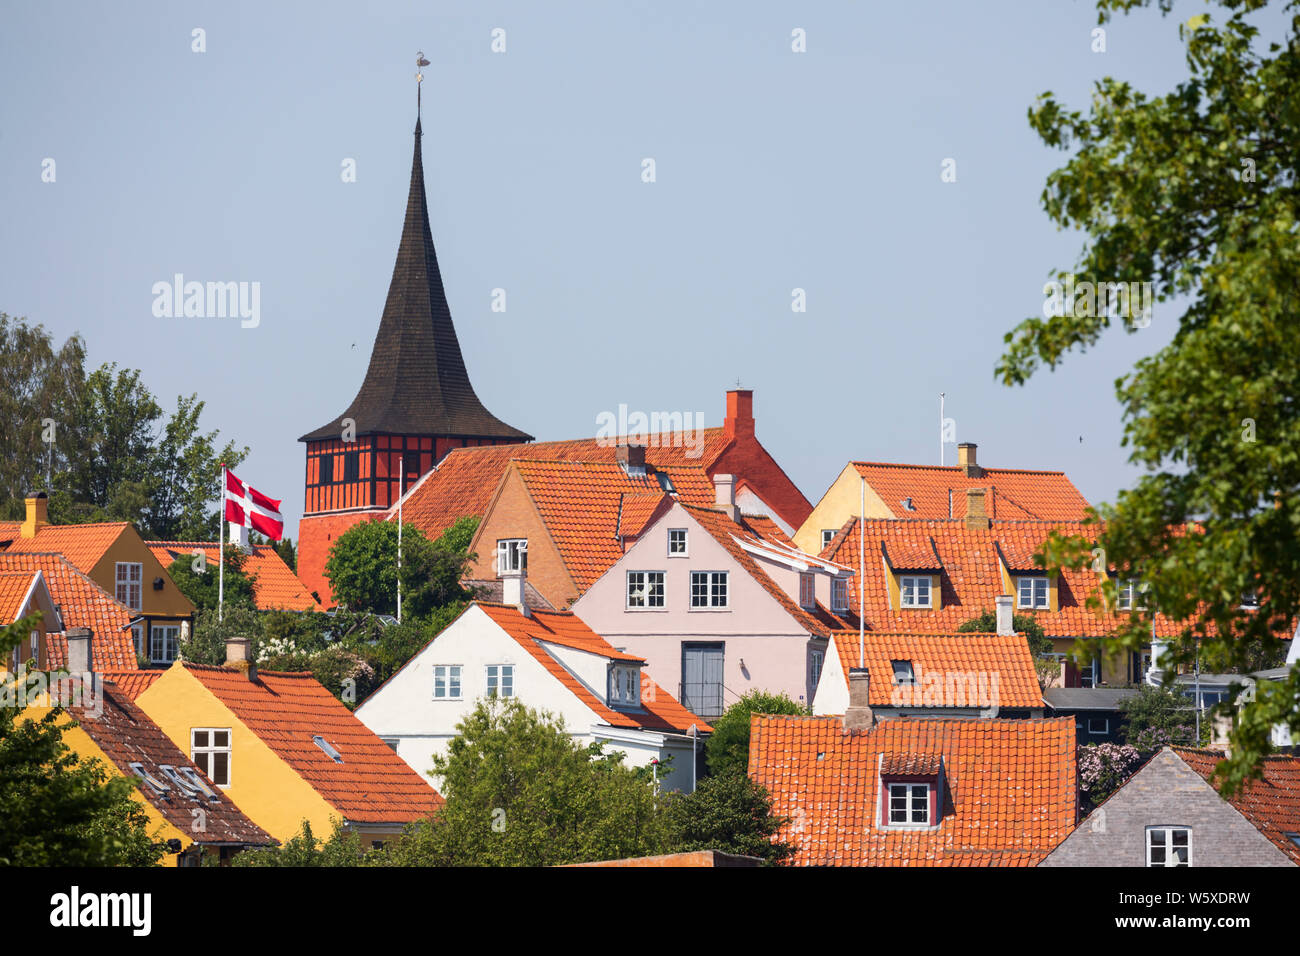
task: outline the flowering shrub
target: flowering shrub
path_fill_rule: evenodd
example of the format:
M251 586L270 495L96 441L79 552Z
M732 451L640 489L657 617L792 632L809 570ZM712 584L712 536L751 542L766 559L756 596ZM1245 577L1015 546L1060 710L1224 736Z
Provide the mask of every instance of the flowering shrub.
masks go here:
M1096 745L1085 745L1078 749L1078 769L1080 788L1089 798L1094 805L1103 800L1121 786L1140 764L1142 758L1137 748L1126 744L1103 743Z
M1129 743L1136 749L1143 752L1151 752L1159 750L1165 746L1195 746L1195 731L1193 726L1180 724L1169 728L1147 727L1129 738Z

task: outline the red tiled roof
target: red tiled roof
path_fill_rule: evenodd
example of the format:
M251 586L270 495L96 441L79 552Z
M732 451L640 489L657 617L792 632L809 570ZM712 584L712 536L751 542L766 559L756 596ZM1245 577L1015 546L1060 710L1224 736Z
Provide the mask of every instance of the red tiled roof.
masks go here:
M34 571L0 571L0 624L10 624L19 618L38 572Z
M582 461L596 463L614 463L616 455L615 439L604 441L590 438L568 441L539 442L530 444L486 446L454 449L410 490L402 504L403 520L419 527L433 540L462 516L482 516L510 460ZM646 464L669 472L675 483L678 469L707 470L731 441L723 428L703 429L704 444L698 457L691 457L692 449L684 446L681 432L650 436L646 450ZM396 505L388 511L390 520L395 519L397 510ZM710 485L709 500L714 497Z
M48 588L65 627L88 627L93 631L92 666L98 671L113 669L132 670L138 666L129 623L137 614L118 602L60 554L17 553L0 551L0 571L42 571ZM64 667L66 660L66 641L61 632L47 632L48 665L53 669Z
M526 617L515 607L476 603L484 612L563 685L607 724L616 727L685 733L693 723L701 733L712 730L705 721L688 710L652 680L643 670L641 677L641 711L615 710L593 693L544 648L543 644L549 643L581 650L613 660L643 662L642 658L618 651L572 613L534 611Z
M429 816L444 803L440 794L344 706L309 673L258 672L254 680L235 668L184 663L185 668L349 821L360 823L405 823ZM336 762L312 740L319 735L342 755L342 763Z
M510 464L518 473L579 591L584 591L623 556L624 549L618 537L620 508L633 499L633 509L644 523L647 514L667 508L672 499L662 490L654 473L638 478L629 477L618 464L574 461L518 460ZM680 499L713 501L713 483L702 470L682 468L670 474Z
M1300 847L1290 835L1300 834L1300 758L1293 756L1269 756L1262 759L1263 780L1251 780L1228 802L1294 862L1300 866ZM1213 778L1215 768L1225 755L1214 751L1173 748L1176 754L1196 772L1218 789Z
M942 755L933 753L922 754L914 753L886 753L881 755L880 774L891 776L931 776L939 774L942 765Z
M865 526L865 616L867 629L885 632L935 633L955 631L959 625L995 607L995 598L1004 593L998 552L1022 555L1038 549L1054 529L1095 539L1098 528L1077 522L995 521L988 530L968 530L963 520L866 519ZM1085 606L1088 597L1098 585L1098 575L1090 569L1063 569L1058 585L1058 611L1016 609L1017 614L1032 614L1049 637L1099 637L1113 630L1116 616L1099 616ZM887 549L923 549L932 543L939 556L941 608L892 610L881 555L882 542ZM859 566L859 531L857 518L848 520L821 555L856 570ZM1178 635L1181 625L1156 613L1156 635L1164 638ZM859 608L858 580L850 580L850 608Z
M1038 720L977 720L899 719L882 721L869 731L845 735L840 718L754 715L751 719L749 775L770 792L774 813L791 819L777 837L797 846L794 865L941 866L1034 866L1068 834L1076 822L1076 730L1073 718ZM883 755L942 755L945 786L943 815L937 827L921 830L890 829L877 824L875 811L880 797L879 763Z
M942 564L935 551L932 541L928 538L921 540L917 539L907 540L885 540L883 551L890 565L895 571L918 570L938 570L942 568Z
M276 841L244 815L217 786L209 784L212 796L185 794L158 769L164 765L176 768L191 768L202 778L202 772L133 701L132 697L110 680L102 684L103 692L99 709L74 705L69 707L77 722L124 776L133 780L138 779L131 763L141 763L145 772L161 783L169 783L171 788L164 796L146 784L138 786L141 794L167 821L200 844L272 845ZM203 811L204 828L195 831L195 808Z
M36 552L63 554L76 568L88 574L129 525L126 521L64 525L41 525L32 538L15 537L6 550L11 553Z
M264 610L275 609L297 611L309 611L322 610L320 605L270 544L251 545L251 552L245 555L244 573L253 578L254 597L258 608ZM145 543L164 569L168 569L175 560L192 556L195 549L202 549L209 564L215 567L218 559L217 542L191 541L146 541Z
M119 692L125 694L130 700L134 701L158 679L166 672L162 669L145 669L141 670L111 670L100 672L105 681L113 681Z
M960 686L957 697L969 694L969 685L963 683L964 675L985 675L985 685L996 706L1004 708L1042 708L1044 704L1031 652L1024 634L1003 635L982 633L933 634L866 632L863 643L866 666L870 674L869 703L873 706L898 706L891 661L911 661L917 685L915 693L923 707L927 698L927 675L934 675L945 690L953 682ZM848 670L859 666L859 640L857 631L836 631L833 638L847 686ZM950 702L948 706L986 706L973 700L969 705ZM932 693L939 693L931 682ZM935 706L944 706L940 699Z
M1083 519L1088 503L1062 472L1003 469L984 469L981 477L968 478L960 466L929 466L853 461L854 468L878 494L896 518L942 519L966 517L966 488L986 488L985 513L996 520L1078 521ZM907 511L901 502L910 496L914 510ZM951 491L951 513L948 509Z

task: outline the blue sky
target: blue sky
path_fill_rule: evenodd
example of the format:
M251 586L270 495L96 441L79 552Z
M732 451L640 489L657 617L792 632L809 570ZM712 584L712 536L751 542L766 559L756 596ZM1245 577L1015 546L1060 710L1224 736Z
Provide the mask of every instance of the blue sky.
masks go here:
M984 465L1063 469L1091 501L1107 500L1136 477L1123 448L1113 380L1173 337L1178 309L1157 304L1150 328L1118 333L1023 388L1003 388L992 377L1004 332L1041 309L1048 272L1075 264L1083 237L1056 231L1038 204L1046 175L1065 160L1030 133L1025 111L1045 89L1082 109L1097 78L1109 74L1162 94L1186 74L1177 23L1206 7L1187 3L1166 19L1149 10L1109 23L1104 53L1092 53L1093 4L1082 2L744 3L60 3L10 7L0 37L0 209L0 310L86 339L91 366L110 361L136 368L169 409L180 392L206 399L205 423L252 449L239 475L284 502L292 533L302 506L304 448L295 439L344 411L361 383L390 278L405 203L415 114L414 54L424 50L424 159L433 234L471 381L494 415L545 440L595 435L597 415L619 408L703 412L707 424L720 424L728 386L753 387L759 438L813 502L849 459L937 463L941 390L960 441L976 441ZM255 329L230 319L154 318L151 287L179 272L194 280L261 282L261 322ZM807 312L791 312L793 288L806 289ZM806 30L807 53L791 52L793 29ZM957 182L940 181L944 159L956 159ZM492 289L506 289L506 312L491 311ZM506 53L491 52L493 28L505 29ZM41 182L43 159L55 159L56 182ZM645 157L655 159L657 182L640 179ZM193 29L205 30L206 53L191 51ZM357 182L342 182L344 160L356 160Z

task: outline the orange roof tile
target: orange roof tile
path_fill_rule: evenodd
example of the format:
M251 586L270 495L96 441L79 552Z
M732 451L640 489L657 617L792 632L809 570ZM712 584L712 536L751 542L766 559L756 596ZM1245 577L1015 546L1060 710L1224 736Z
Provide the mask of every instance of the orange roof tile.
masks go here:
M658 685L643 671L641 677L642 710L615 710L594 694L545 649L544 644L549 643L574 648L614 660L643 662L642 658L618 651L572 613L534 611L526 618L516 607L475 602L481 609L525 650L606 723L615 727L685 733L693 723L701 733L712 730L705 721L688 710Z
M1015 563L1039 548L1053 530L1095 538L1098 528L1077 522L999 521L986 530L968 530L963 520L867 519L864 525L866 554L865 571L865 617L868 630L899 633L929 633L952 632L961 624L995 607L995 598L1004 592L998 553L1019 555ZM1099 616L1086 607L1086 600L1099 583L1097 573L1087 569L1063 569L1058 587L1058 611L1016 609L1015 613L1033 615L1048 637L1100 637L1115 629L1116 615ZM941 608L892 610L881 556L882 550L919 553L932 546L938 554ZM822 556L854 569L859 568L859 519L850 519L822 552ZM1156 635L1163 637L1177 636L1181 625L1156 613ZM859 608L858 580L850 581L850 608Z
M258 672L254 680L235 668L181 663L204 686L349 821L360 823L405 823L429 816L444 802L440 794L344 706L309 673ZM342 755L342 762L337 762L312 740L319 735Z
M251 552L245 555L244 572L253 579L254 599L259 610L317 611L322 609L319 603L311 596L306 587L275 550L271 544L251 545ZM203 541L146 541L145 543L165 570L179 558L188 558L198 549L202 549L208 562L215 566L218 559L218 543Z
M171 788L162 794L146 784L139 785L140 793L167 821L200 844L267 846L277 841L246 817L220 788L209 784L210 795L186 793L165 775L160 767L187 768L206 781L202 772L133 701L117 684L106 680L102 686L103 692L95 708L73 705L68 708L81 728L127 779L139 779L131 765L138 764L155 780ZM195 830L196 808L203 812L204 827Z
M653 471L642 477L630 477L617 463L543 460L516 460L508 466L516 470L576 585L583 592L624 555L624 548L619 538L620 508L630 506L643 531L647 517L666 509L673 499L662 489ZM713 500L713 483L701 469L677 469L670 475L680 500Z
M104 680L113 681L119 691L127 696L130 700L134 701L158 679L166 672L162 669L139 669L135 670L108 670L100 673Z
M912 664L921 705L926 699L926 675L937 675L945 688L949 686L949 675L983 674L994 704L1002 708L1042 708L1044 704L1032 656L1025 636L1021 634L953 633L949 634L885 633L872 631L864 634L865 663L870 675L869 692L871 706L906 706L906 692L895 693L892 661L907 661ZM849 669L859 667L859 634L855 631L836 631L833 637L846 684ZM953 702L946 706L987 706L973 700L969 705ZM954 676L951 680L960 685L959 698L968 688Z
M11 624L21 616L28 596L31 592L38 571L8 571L0 572L0 624Z
M1062 472L1009 469L982 469L982 476L968 478L960 466L932 466L862 462L852 462L854 468L878 494L896 518L944 519L966 517L966 488L986 488L985 513L996 520L1078 521L1083 519L1088 503ZM901 501L911 497L914 510L908 511Z
M1262 780L1252 780L1227 801L1294 862L1300 866L1300 847L1295 840L1295 835L1300 834L1300 756L1269 756L1262 759ZM1214 751L1173 748L1176 754L1196 772L1218 789L1213 778L1215 768L1225 755Z
M791 819L777 837L795 845L794 865L890 866L1034 866L1070 832L1076 820L1075 728L1073 718L1038 720L981 720L897 719L881 721L868 731L845 735L840 718L767 716L752 715L749 775L770 792L774 813ZM938 826L921 830L894 829L877 824L876 808L880 799L879 765L885 754L923 764L941 756L945 780L944 809Z
M15 537L7 550L11 553L36 552L61 553L77 568L85 573L89 573L129 525L126 521L64 525L41 525L32 538Z
M88 627L93 631L92 666L98 671L113 669L132 670L138 667L130 624L137 614L118 602L60 554L17 553L0 551L0 571L42 571L53 601L57 607L64 627ZM48 632L47 637L48 664L53 669L64 667L66 660L66 641L60 632Z
M583 461L597 463L614 463L617 449L610 441L589 439L475 447L454 449L410 490L402 503L404 521L414 524L433 540L462 516L482 516L509 462L515 460ZM723 428L703 429L704 444L697 458L691 456L692 450L683 444L681 432L650 436L646 450L646 464L669 472L675 481L679 469L707 470L732 441ZM390 520L395 520L397 509L395 504L389 513ZM708 499L714 497L711 485Z

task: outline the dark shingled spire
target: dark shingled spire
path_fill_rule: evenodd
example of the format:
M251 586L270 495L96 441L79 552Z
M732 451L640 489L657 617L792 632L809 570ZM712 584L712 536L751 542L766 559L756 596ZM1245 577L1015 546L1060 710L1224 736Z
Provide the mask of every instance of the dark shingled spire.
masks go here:
M357 436L372 433L490 438L525 442L533 437L496 419L480 402L469 381L445 294L429 224L422 168L421 127L417 119L413 162L404 225L390 287L364 382L349 408L333 421L299 438L300 442L340 438L343 418L355 419Z

